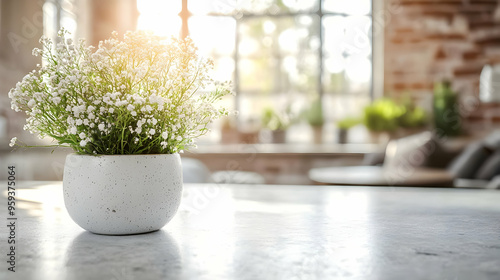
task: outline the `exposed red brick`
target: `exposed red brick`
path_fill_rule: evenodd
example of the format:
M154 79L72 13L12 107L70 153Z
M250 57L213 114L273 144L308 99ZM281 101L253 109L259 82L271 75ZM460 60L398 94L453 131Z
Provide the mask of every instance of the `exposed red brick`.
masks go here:
M387 39L385 43L385 91L390 92L401 92L408 90L421 94L425 92L432 92L433 83L445 78L450 79L456 89L465 94L479 95L479 77L485 63L500 64L500 23L494 20L494 12L500 4L497 0L396 0L401 7L401 12L392 14L391 23L385 26ZM497 107L489 108L481 107L465 117L469 123L484 123L486 110L500 110L500 103ZM500 122L500 116L496 116L494 121ZM387 3L395 2L391 0L383 0Z
M472 50L464 52L462 56L464 60L468 61L471 60L475 60L481 57L482 52L481 52L477 50Z
M469 17L469 26L472 31L477 30L475 29L490 28L498 27L498 24L494 22L492 18L491 17L485 18L485 16L481 15L481 18L476 20L470 19Z
M500 58L499 56L495 56L493 57L489 57L488 59L488 63L492 64L496 64L500 63Z
M429 90L433 88L433 87L432 83L412 83L410 86L411 89L414 90Z
M468 2L463 0L398 0L398 1L402 6L417 5L426 5L447 4L453 4L461 6L463 5L467 5L484 4L495 5L497 2L497 0L469 0Z
M470 65L466 65L459 67L455 68L453 72L455 76L474 75L478 75L480 74L483 67L483 65L472 65L468 64Z
M434 57L434 58L438 60L441 59L443 59L447 56L446 55L442 48L440 47L436 53Z
M393 44L400 44L404 42L403 39L399 38L392 38L391 41Z
M394 83L392 86L393 89L397 91L407 90L408 89L408 85L404 83Z
M430 34L426 36L427 38L428 39L433 40L437 39L442 40L453 40L455 39L460 40L465 39L465 38L464 34L455 34L449 33L451 34Z
M499 46L500 44L500 36L493 36L488 38L483 38L476 41L477 42L475 43L484 48L484 47L491 46Z
M402 28L398 28L394 30L399 36L399 34L403 34L408 33L412 34L416 31L412 28L406 27L400 27Z

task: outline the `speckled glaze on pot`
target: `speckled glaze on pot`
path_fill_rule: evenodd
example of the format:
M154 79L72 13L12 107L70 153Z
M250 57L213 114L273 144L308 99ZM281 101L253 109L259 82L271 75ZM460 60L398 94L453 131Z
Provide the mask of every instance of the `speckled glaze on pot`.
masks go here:
M120 235L144 233L158 230L167 224L174 216L179 206L182 194L182 172L180 154L135 155L108 155L98 156L70 154L66 158L63 180L64 201L68 212L71 217L79 226L93 233L112 235Z

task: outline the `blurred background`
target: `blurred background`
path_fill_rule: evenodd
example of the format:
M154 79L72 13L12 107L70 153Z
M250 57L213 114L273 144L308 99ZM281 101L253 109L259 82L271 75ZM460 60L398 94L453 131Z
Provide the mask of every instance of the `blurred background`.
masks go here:
M211 133L199 140L198 149L184 154L185 166L195 175L193 181L291 183L313 183L307 173L313 168L367 164L368 158L385 154L387 142L430 130L451 154L458 154L471 143L483 138L500 125L500 28L500 6L497 0L468 1L364 0L140 0L0 0L0 158L3 165L17 164L20 178L28 180L61 180L65 154L71 151L63 149L12 149L8 147L9 140L15 136L29 144L46 143L22 130L26 117L10 109L9 90L41 61L30 54L42 34L54 39L61 26L93 45L109 37L113 30L121 34L128 30L150 30L160 35L193 38L202 55L215 58L215 79L232 81L236 94L222 101L240 114L214 123Z

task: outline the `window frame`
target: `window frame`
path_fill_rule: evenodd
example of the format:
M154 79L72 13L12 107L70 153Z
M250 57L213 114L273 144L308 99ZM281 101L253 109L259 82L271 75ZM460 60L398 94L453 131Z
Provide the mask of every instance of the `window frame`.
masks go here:
M273 14L268 12L258 13L236 13L229 14L223 13L209 13L205 16L216 16L233 17L236 23L235 48L233 56L234 62L234 71L233 75L234 89L236 93L234 104L236 110L238 111L241 95L239 68L239 62L241 58L238 51L238 47L241 39L239 29L241 22L247 19L260 17L265 18L289 17L304 16L316 16L319 20L317 34L319 34L320 44L318 54L318 59L319 65L316 89L322 101L325 93L324 80L323 76L325 71L324 60L325 56L324 51L324 41L325 31L323 25L324 18L330 16L340 16L347 17L352 15L344 13L325 11L323 5L323 0L317 0L317 6L315 10L307 11L290 12ZM382 54L381 59L383 62L383 37L382 30L376 29L373 16L376 9L377 11L384 5L378 1L371 1L371 12L364 15L371 19L371 31L372 36L368 36L372 50L370 57L372 69L371 70L371 76L369 84L369 100L373 100L381 96L381 92L380 88L375 86L375 82L383 81L383 71L379 71L378 61L379 59L375 59L375 50L378 56ZM184 38L189 35L188 19L194 15L188 9L188 0L182 0L182 9L179 15L182 21L181 30L181 37ZM377 37L372 35L377 33ZM381 49L378 45L382 44ZM377 62L377 67L374 63Z

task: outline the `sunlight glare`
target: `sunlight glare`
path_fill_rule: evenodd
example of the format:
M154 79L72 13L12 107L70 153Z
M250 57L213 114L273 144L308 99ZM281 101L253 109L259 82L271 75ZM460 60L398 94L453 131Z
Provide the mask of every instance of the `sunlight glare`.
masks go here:
M325 10L353 15L363 15L371 13L371 0L353 0L347 1L329 0L325 0L323 5L324 5Z
M346 72L347 76L351 81L356 82L362 83L369 82L371 78L371 63L369 59L365 57L356 56L352 56L347 59L346 66Z
M151 31L157 35L162 36L178 36L181 28L181 20L178 14L181 10L181 1L144 0L137 0L137 7L140 14L138 19L137 28L139 30L146 30Z

